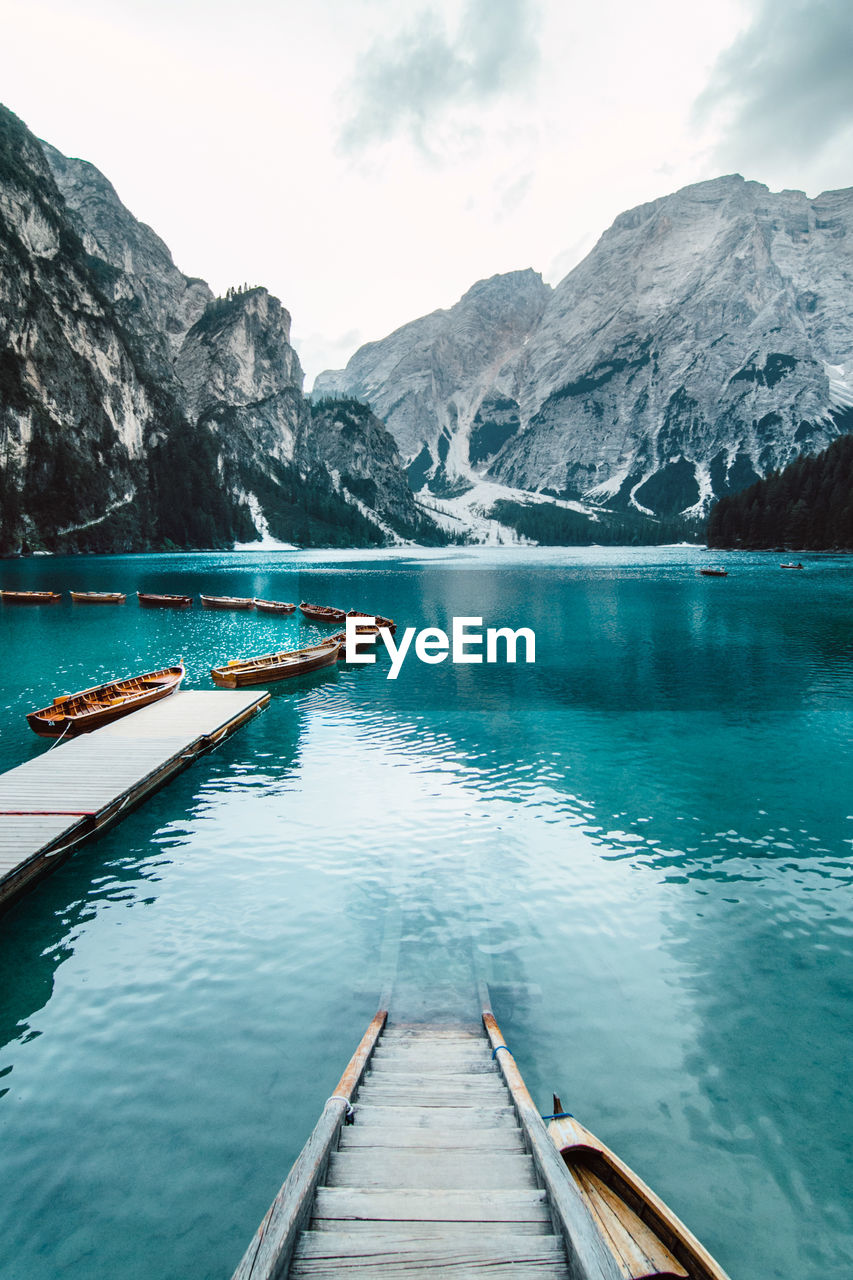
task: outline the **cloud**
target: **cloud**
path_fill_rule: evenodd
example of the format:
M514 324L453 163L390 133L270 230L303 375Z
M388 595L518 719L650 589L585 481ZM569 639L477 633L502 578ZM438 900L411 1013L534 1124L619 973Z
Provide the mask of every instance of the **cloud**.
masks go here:
M343 151L355 152L374 142L384 142L399 133L407 133L423 150L428 150L427 135L430 127L448 107L484 103L527 83L540 60L534 32L534 13L529 0L467 0L455 35L452 39L435 9L423 11L409 28L391 40L378 41L368 49L351 86L355 106L340 135Z
M853 26L849 0L763 0L751 24L719 58L707 86L695 104L695 118L701 123L720 112L726 120L716 157L724 163L755 167L761 161L808 160L853 124Z

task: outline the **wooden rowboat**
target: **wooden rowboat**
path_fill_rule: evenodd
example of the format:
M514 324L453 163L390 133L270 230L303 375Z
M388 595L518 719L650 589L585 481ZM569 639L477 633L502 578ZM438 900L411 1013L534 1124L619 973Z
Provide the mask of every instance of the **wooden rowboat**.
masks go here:
M295 603L291 603L266 600L255 598L253 603L257 611L281 614L291 614L297 607Z
M183 664L177 666L102 684L80 692L55 698L52 705L27 715L27 720L32 730L40 736L55 738L74 736L91 731L165 697L177 690L185 674Z
M0 596L5 604L33 604L56 603L61 600L61 593L50 591L18 591L2 590Z
M313 621L336 624L345 622L346 615L345 611L333 607L313 605L301 601L299 607L304 616Z
M254 607L254 598L218 597L200 595L202 608L228 610L248 610Z
M100 604L111 605L124 604L126 601L126 594L114 592L109 593L87 592L80 592L70 591L72 602L82 604Z
M702 568L697 571L702 576L725 577L729 575L727 570L712 568Z
M553 1098L555 1118L548 1124L548 1131L575 1183L626 1276L663 1277L670 1280L728 1280L725 1272L677 1217L634 1172L574 1117L564 1114L559 1096Z
M396 623L392 620L379 615L368 614L361 611L351 610L347 612L347 617L363 618L373 618L377 628L383 627L390 631L391 636L395 636L397 627Z
M251 658L233 660L222 666L212 668L210 674L215 684L228 688L236 688L276 681L303 675L334 664L338 660L339 642L333 638L324 641L317 645L297 650L283 651Z
M780 564L780 568L788 570L802 570L804 567L802 563L796 562L798 563L784 563Z
M137 591L139 605L148 608L156 607L187 608L192 606L193 597L185 595L172 595L141 593Z

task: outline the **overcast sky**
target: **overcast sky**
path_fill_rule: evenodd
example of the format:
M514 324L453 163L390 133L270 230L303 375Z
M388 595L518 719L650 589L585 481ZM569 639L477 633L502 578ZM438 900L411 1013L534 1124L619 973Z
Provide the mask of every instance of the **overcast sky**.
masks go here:
M436 308L450 306L478 278L531 266L555 284L586 252L619 212L689 183L736 171L778 189L822 190L853 185L853 29L850 0L719 0L699 6L679 0L601 0L581 7L562 0L319 0L151 0L3 0L0 98L38 134L67 154L91 160L106 174L132 212L162 235L182 271L205 278L218 293L235 283L265 284L293 315L293 339L310 381L321 368L341 366L357 346Z

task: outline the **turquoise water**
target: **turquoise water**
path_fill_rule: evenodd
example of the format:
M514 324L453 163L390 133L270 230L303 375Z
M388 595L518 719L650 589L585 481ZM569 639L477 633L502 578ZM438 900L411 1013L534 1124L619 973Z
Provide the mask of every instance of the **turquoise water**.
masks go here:
M4 562L2 585L250 594L375 610L419 627L470 614L537 631L535 666L426 666L410 658L396 683L386 679L387 658L277 686L263 715L55 872L0 920L0 1269L3 1280L228 1278L390 981L399 1017L472 1013L475 974L488 976L497 1017L537 1101L549 1111L552 1090L662 1194L737 1280L846 1277L853 1261L850 1161L853 1107L849 1091L853 819L853 558L809 557L804 573L781 573L776 556L728 556L728 579L696 577L708 553L684 549L164 556ZM307 641L322 629L259 615L141 611L133 599L123 608L1 608L0 768L47 749L26 727L23 712L97 680L185 658L189 687L207 688L213 661Z

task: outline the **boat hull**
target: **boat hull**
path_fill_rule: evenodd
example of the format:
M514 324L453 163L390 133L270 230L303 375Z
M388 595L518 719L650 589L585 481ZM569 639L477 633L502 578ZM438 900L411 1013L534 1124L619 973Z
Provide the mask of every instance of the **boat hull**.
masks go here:
M49 738L71 737L90 732L170 695L178 689L184 675L184 668L179 666L107 683L78 693L57 698L52 705L26 715L28 724L37 735Z
M306 618L312 621L338 625L345 622L346 616L345 611L332 607L310 605L304 602L299 605L300 610Z
M730 1280L722 1268L666 1204L615 1154L573 1117L565 1116L549 1122L548 1131L595 1221L607 1227L603 1234L610 1248L624 1267L626 1259L633 1258L638 1245L649 1264L643 1275L706 1280ZM555 1108L560 1112L559 1099L555 1097Z
M0 591L0 599L6 604L12 604L29 605L58 603L61 599L61 593L54 592Z
M250 598L210 597L202 595L200 599L203 608L209 609L232 610L249 610L254 608L254 600Z
M255 598L253 603L256 610L264 612L283 614L289 614L295 611L297 605L292 603L262 600Z
M335 664L338 659L339 645L331 641L309 649L284 652L211 669L211 677L216 685L226 688L239 688L264 684L304 675Z
M126 595L121 593L85 593L70 591L72 601L76 604L93 605L117 605L126 603Z
M140 606L146 608L191 608L193 596L167 595L161 595L142 593L137 592L138 601Z

